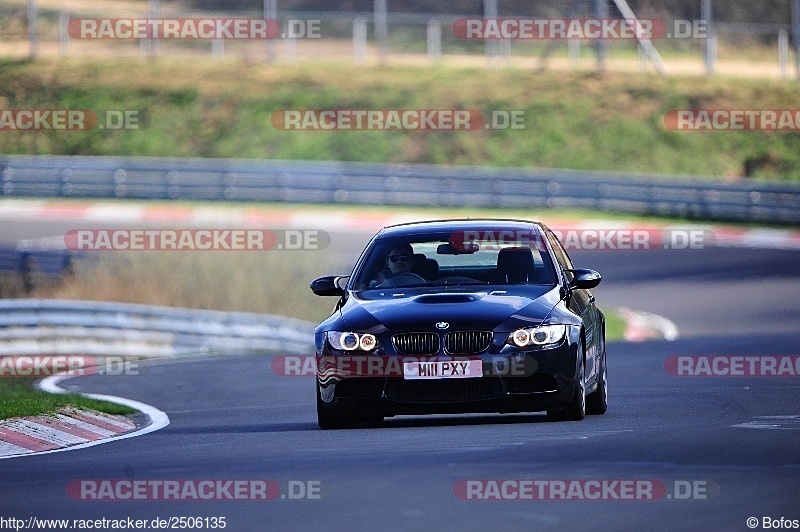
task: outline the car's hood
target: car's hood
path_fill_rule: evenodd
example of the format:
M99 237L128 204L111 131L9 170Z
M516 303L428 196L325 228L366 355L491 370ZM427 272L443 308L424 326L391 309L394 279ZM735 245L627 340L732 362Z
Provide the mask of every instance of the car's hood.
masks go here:
M410 290L403 294L401 290L383 291L373 290L353 293L341 310L341 325L348 330L368 331L378 335L385 332L420 331L436 331L438 322L446 322L449 330L505 330L512 331L517 328L540 323L560 301L559 290L551 286L531 285L519 288L514 287L504 291L455 291L451 290L416 292Z

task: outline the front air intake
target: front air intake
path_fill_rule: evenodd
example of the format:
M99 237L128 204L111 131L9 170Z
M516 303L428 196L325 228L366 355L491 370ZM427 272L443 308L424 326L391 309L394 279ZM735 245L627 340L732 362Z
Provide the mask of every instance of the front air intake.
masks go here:
M397 352L403 355L433 355L438 353L440 349L440 344L439 335L435 333L419 332L413 332L411 333L400 333L393 336L392 341Z

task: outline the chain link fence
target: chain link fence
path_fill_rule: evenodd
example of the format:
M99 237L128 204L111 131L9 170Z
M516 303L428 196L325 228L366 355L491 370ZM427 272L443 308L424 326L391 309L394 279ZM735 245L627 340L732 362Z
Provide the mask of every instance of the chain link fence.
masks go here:
M778 0L780 15L758 20L737 21L726 15L728 4L709 0L693 0L697 9L641 8L634 12L625 0L576 0L569 2L532 4L527 13L511 13L516 5L504 0L483 0L482 8L460 13L398 12L388 0L374 0L368 10L329 11L318 8L330 7L322 2L310 3L318 10L293 10L297 2L270 0L248 2L238 9L194 9L181 2L153 0L131 4L115 1L71 3L69 11L43 0L15 0L0 6L0 57L96 57L145 56L230 58L255 63L275 61L334 60L361 63L422 64L444 63L467 66L636 71L662 71L669 74L730 74L780 78L800 76L800 57L796 51L800 36L800 0ZM464 39L455 29L456 22L467 18L520 17L544 18L635 17L662 21L669 33L651 44L633 39L590 40L582 39ZM159 19L211 18L222 19L233 17L264 18L276 21L279 32L270 39L76 39L77 21L102 18Z

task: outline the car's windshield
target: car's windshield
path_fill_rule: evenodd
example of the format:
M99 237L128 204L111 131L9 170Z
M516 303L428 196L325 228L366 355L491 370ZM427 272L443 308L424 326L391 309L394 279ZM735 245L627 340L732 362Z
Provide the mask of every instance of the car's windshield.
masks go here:
M374 241L355 273L351 288L358 290L436 285L488 285L555 284L556 278L552 262L538 235L522 234L518 231L468 231L427 234L404 238L381 238Z

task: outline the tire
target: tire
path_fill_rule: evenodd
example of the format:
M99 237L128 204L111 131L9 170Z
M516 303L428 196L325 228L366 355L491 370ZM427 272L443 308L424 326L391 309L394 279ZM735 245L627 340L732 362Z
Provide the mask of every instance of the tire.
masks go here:
M608 404L607 375L607 363L605 349L605 343L603 340L603 352L601 360L601 367L596 390L587 397L586 406L586 413L590 415L601 415L607 412Z
M579 421L584 419L586 414L586 404L585 367L583 361L583 346L579 343L580 349L578 355L580 362L580 367L579 371L580 375L579 380L576 384L572 400L563 410L551 410L547 411L547 416L550 421Z

